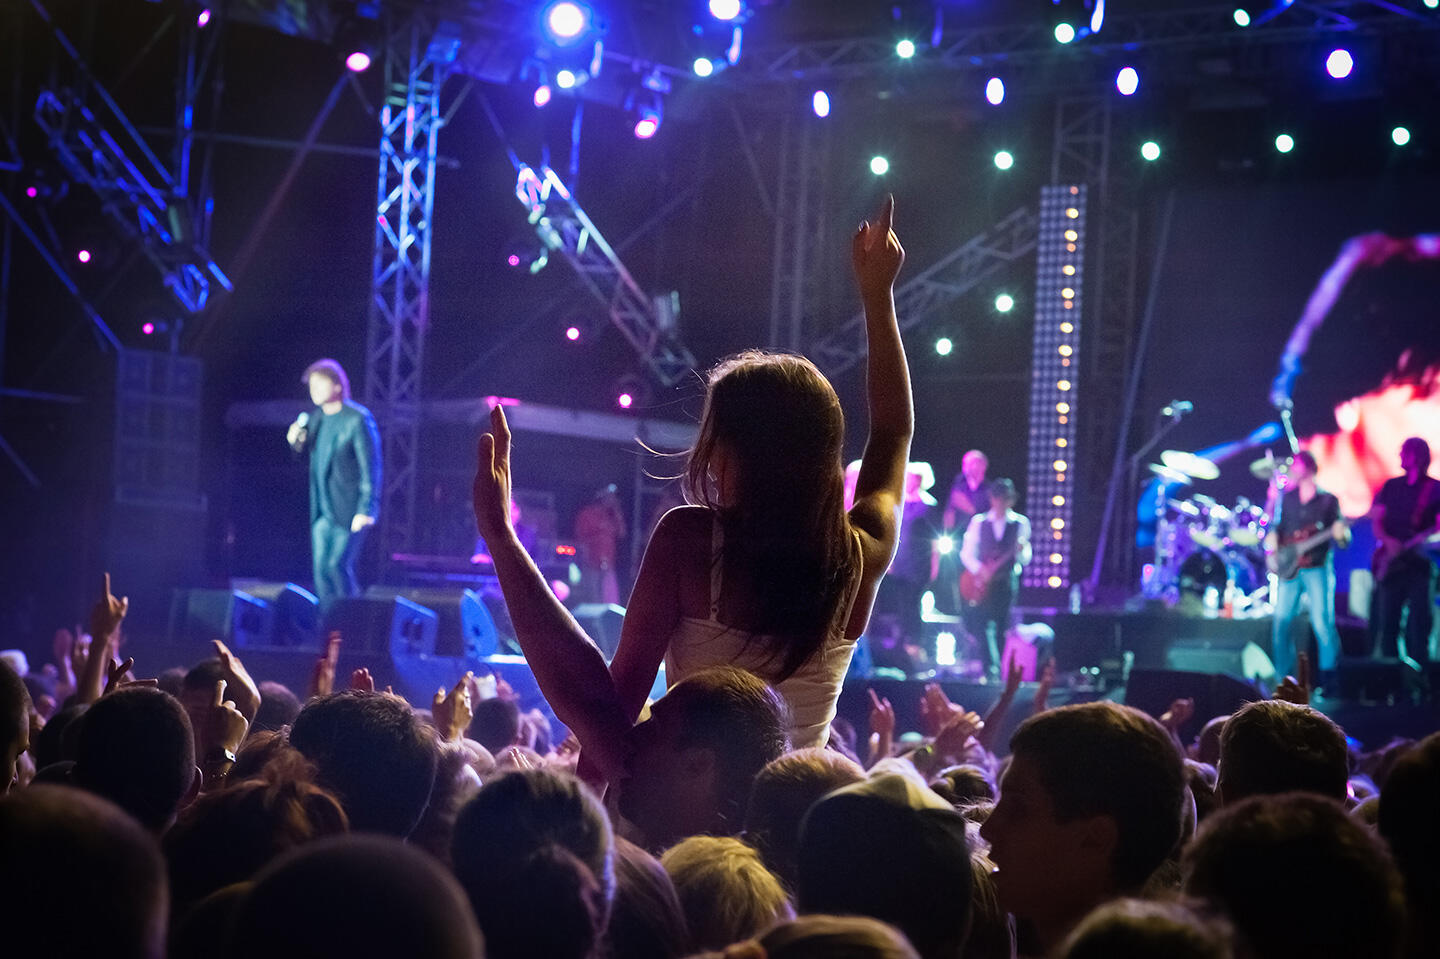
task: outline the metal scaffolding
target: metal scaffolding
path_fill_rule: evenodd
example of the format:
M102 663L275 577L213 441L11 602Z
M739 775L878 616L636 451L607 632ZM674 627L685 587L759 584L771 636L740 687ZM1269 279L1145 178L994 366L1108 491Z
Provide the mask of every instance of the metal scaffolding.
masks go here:
M522 163L517 165L516 196L529 211L529 222L547 252L556 252L563 256L592 295L607 308L611 322L629 342L644 365L663 385L672 386L693 369L697 361L676 335L674 311L662 309L658 301L643 290L556 173L547 166L538 171Z
M1058 50L1051 23L1039 17L1025 24L947 30L939 47L923 48L903 69L981 70L1003 64L1009 71L1053 62L1058 57L1107 63L1116 54L1148 48L1170 51L1199 47L1219 48L1301 42L1314 43L1317 35L1361 36L1440 29L1434 17L1379 0L1311 0L1288 16L1240 29L1234 19L1234 5L1211 5L1185 10L1114 11L1104 19L1103 31ZM884 35L750 48L732 80L742 83L768 82L792 84L799 80L840 80L864 77L897 69L894 40Z
M811 331L806 328L807 309L814 310L820 301L817 288L819 267L828 231L828 191L830 167L830 124L779 122L778 173L774 198L774 231L769 346L800 350ZM802 115L806 107L797 105L796 111Z
M409 545L414 537L424 347L429 324L429 283L431 260L431 233L438 140L443 121L439 100L458 47L428 27L419 16L390 24L384 34L385 97L380 110L381 133L371 301L369 309L364 396L381 425L385 462L379 534L386 556Z
M895 290L896 309L902 333L923 323L934 311L966 294L989 277L1035 250L1037 221L1034 209L1028 206L1017 209L985 231L973 237L936 263ZM860 312L835 332L811 345L808 354L827 376L833 377L847 370L866 356L867 342L864 315Z

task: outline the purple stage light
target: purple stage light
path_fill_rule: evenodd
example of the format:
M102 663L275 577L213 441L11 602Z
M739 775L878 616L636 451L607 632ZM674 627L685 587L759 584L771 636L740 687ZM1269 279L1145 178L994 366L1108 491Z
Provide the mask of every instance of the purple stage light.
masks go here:
M362 72L366 70L370 67L372 60L371 56L366 52L362 50L358 50L351 53L346 57L345 62L346 67L353 72Z
M142 334L147 336L155 334L155 324L152 322L146 322L142 325L141 330Z
M27 197L33 199L38 197L38 189L33 186L26 187L25 193Z
M742 0L709 0L708 8L712 16L719 20L728 22L738 17L742 11Z
M822 118L828 117L831 111L831 101L827 92L823 90L816 90L812 97L812 108L816 116Z
M210 8L204 8L197 17L197 27L201 29L205 28L211 20L212 14Z
M1119 71L1116 78L1116 88L1123 96L1131 96L1137 91L1139 84L1139 75L1135 68L1127 66Z
M546 31L555 42L564 44L575 41L587 30L590 18L589 12L579 4L567 1L552 4L546 11L543 20Z
M78 251L77 256L78 261L83 264L87 264L91 262L92 258L91 252L87 249L82 249Z
M644 109L634 127L634 134L637 139L650 139L657 133L660 125L660 119L658 113L652 109Z
M548 104L552 98L552 92L551 87L547 84L541 84L535 90L533 96L533 100L535 107L542 108Z
M627 391L619 394L617 398L617 404L620 408L628 410L633 406L634 398L631 393Z
M1350 52L1343 48L1337 48L1330 53L1326 60L1326 70L1333 79L1344 79L1352 73L1354 66L1354 61Z
M508 265L512 267L520 267L521 259L519 255L513 253L508 256L507 261Z
M569 326L565 332L566 339L572 342L578 342L581 337L581 332L579 328L575 326Z
M985 90L985 94L987 101L992 105L999 105L1003 102L1005 95L1005 86L1003 80L998 77L991 77L987 82Z

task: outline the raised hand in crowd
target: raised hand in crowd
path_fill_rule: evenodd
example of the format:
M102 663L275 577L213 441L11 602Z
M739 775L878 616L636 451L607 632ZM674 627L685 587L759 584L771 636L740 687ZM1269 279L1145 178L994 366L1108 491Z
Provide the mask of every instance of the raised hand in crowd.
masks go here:
M1180 698L1173 701L1162 715L1158 719L1161 725L1167 729L1183 751L1184 745L1180 737L1180 728L1194 716L1195 707L1193 698Z
M1003 724L1003 718L1008 711L1020 689L1023 681L1023 669L1012 648L1005 662L1005 676L1006 682L1001 694L986 716L982 728L977 737L980 743L987 751L994 752L997 745L995 741Z
M311 678L307 699L313 699L330 695L334 690L334 684L342 639L340 631L331 631L328 635L324 653L317 660Z
M1049 696L1056 674L1055 660L1052 656L1045 662L1038 679L1032 714L1039 714L1047 709Z
M1297 676L1286 676L1275 689L1272 698L1300 705L1309 705L1312 697L1311 672L1308 653L1297 653Z
M128 611L128 598L116 598L112 593L110 575L107 571L104 575L102 595L92 609L89 622L90 634L93 638L83 668L77 676L76 695L77 703L92 703L99 699L103 691L102 682L106 672L112 664L111 655L117 646L119 629Z
M230 696L248 723L253 722L261 703L261 696L258 686L248 672L239 658L220 639L214 639L212 646L223 670Z
M372 675L367 667L359 667L352 671L349 686L351 690L375 692L375 683Z
M212 783L224 777L235 760L235 755L249 730L249 722L236 706L234 701L226 698L227 682L222 679L216 681L213 699L195 730L196 750L206 783Z
M436 727L444 741L453 742L462 738L474 715L471 688L474 677L473 672L467 672L448 694L443 687L438 689L432 700L432 713Z
M107 677L103 695L107 695L121 688L133 686L158 686L158 679L149 679L137 680L131 674L134 664L134 657L127 657L123 662L113 659L107 669Z
M871 704L869 718L871 734L869 740L869 752L867 767L884 758L890 756L893 750L893 740L896 722L893 706L887 698L880 697L871 688L868 692Z

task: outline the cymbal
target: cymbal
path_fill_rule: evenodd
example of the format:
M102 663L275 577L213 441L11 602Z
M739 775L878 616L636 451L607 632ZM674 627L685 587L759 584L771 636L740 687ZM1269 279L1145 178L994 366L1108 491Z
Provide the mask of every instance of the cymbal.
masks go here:
M1272 457L1268 456L1252 462L1249 467L1251 474L1258 479L1268 481L1278 473L1282 475L1286 474L1286 463L1282 460L1277 460Z
M1219 467L1211 460L1186 451L1167 450L1161 453L1161 461L1167 467L1197 479L1206 480L1218 479L1220 473Z
M1158 464L1149 464L1148 469L1163 480L1169 483L1184 485L1190 485L1191 479L1186 473Z

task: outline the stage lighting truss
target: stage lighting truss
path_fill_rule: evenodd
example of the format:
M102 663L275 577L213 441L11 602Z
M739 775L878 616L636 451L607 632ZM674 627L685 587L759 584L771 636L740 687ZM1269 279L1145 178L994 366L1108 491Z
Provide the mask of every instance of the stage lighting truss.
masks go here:
M1083 304L1086 207L1087 187L1079 185L1044 186L1041 191L1037 252L1027 497L1025 511L1032 523L1033 560L1024 573L1024 586L1062 590L1071 584L1076 426L1080 380L1081 317Z
M548 167L535 168L519 164L515 195L529 212L528 221L547 249L563 256L592 295L608 309L612 323L630 343L642 361L661 383L671 387L695 368L696 360L675 334L674 313L665 311L656 299L645 293L555 172Z
M702 78L712 76L738 63L743 49L744 26L753 13L746 4L740 4L737 12L729 18L721 19L714 15L706 2L698 2L692 12L692 22L685 34L684 62L690 65L695 75Z

